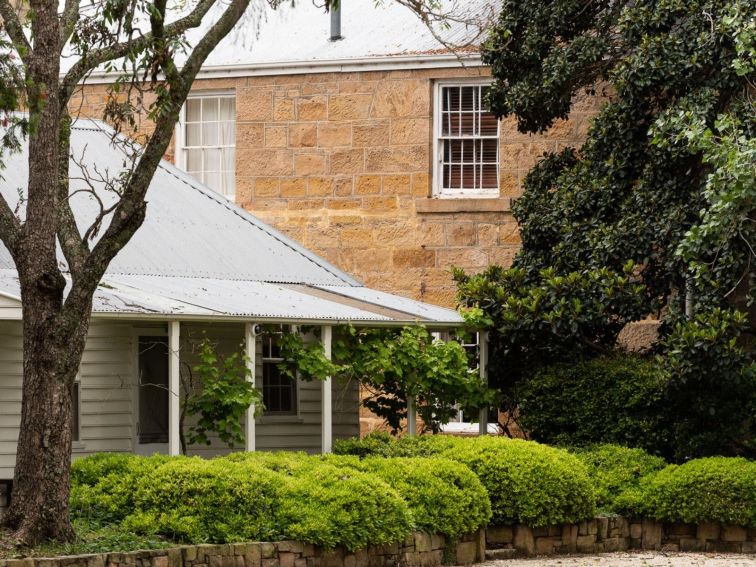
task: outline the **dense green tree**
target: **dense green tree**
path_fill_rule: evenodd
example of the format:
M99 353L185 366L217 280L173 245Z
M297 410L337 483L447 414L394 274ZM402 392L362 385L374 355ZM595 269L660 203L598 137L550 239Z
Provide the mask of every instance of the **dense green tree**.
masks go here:
M708 442L687 447L690 453L709 453L725 450L747 451L752 434L748 417L754 406L754 367L747 338L755 330L751 301L754 279L754 162L753 133L756 123L753 101L755 1L751 0L506 0L483 50L483 60L492 67L494 81L488 101L498 116L514 115L521 132L538 133L567 118L576 95L600 91L610 99L593 121L584 146L546 155L529 173L513 210L521 230L523 246L510 271L493 268L480 275L456 274L463 306L478 307L494 330L492 375L509 405L516 404L516 384L545 364L603 354L615 347L617 333L625 323L656 314L664 319L659 350L669 383L667 396L686 391L685 403L671 404L682 436L704 426L717 428L706 438L719 438L719 445ZM723 391L742 402L734 408L716 397ZM750 310L750 325L736 311ZM690 380L698 383L693 393L684 387ZM519 309L523 317L506 317Z

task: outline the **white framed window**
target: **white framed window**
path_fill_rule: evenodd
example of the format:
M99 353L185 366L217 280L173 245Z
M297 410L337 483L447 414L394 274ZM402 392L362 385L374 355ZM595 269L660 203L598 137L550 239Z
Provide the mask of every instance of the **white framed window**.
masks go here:
M234 92L189 95L182 111L179 128L177 129L176 144L177 165L210 188L232 200L235 196L235 158L236 122L235 99Z
M262 383L263 401L265 408L263 416L298 416L298 381L282 372L281 365L286 362L282 355L279 342L282 333L289 331L284 327L280 326L267 330L262 336L262 368L263 372ZM288 362L289 371L296 376L296 368L293 362Z
M499 152L500 124L495 115L488 110L485 100L490 83L481 81L456 82L438 81L434 89L434 195L440 197L499 197Z

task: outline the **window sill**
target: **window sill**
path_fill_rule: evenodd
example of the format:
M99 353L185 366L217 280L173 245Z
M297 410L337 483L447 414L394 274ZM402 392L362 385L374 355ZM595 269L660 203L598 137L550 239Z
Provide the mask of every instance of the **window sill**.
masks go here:
M504 198L444 198L435 197L433 198L420 198L415 200L416 209L417 213L425 214L444 213L473 212L507 212L511 211L512 199L508 197Z

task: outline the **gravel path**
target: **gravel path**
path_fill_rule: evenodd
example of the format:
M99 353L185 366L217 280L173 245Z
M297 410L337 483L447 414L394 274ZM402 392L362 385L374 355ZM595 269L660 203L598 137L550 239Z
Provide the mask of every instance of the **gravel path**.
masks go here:
M637 552L625 552L580 556L563 556L557 557L494 561L479 564L482 567L756 567L756 555L711 553L668 553L644 551Z

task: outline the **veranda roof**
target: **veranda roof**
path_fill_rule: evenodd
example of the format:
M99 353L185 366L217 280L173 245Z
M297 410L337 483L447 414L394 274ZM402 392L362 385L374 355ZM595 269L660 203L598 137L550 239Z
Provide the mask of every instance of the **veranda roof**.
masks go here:
M326 321L358 324L397 325L417 322L433 326L453 326L463 321L455 311L367 288L358 281L205 186L164 160L157 170L147 194L147 220L110 265L95 296L93 312L96 316L137 318L306 322ZM77 120L72 130L71 203L81 231L89 225L99 209L95 196L81 191L89 187L83 179L86 174L97 195L107 205L118 197L106 188L105 180L114 178L124 169L127 158L120 144L112 141L113 131L101 121ZM28 153L26 149L5 158L0 190L12 208L17 206L23 219L25 202L18 203L28 180ZM7 249L0 243L0 295L15 299L21 298L15 265ZM60 265L66 269L65 257L58 252Z

